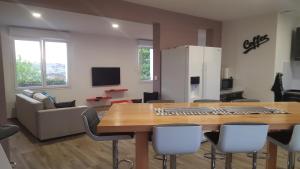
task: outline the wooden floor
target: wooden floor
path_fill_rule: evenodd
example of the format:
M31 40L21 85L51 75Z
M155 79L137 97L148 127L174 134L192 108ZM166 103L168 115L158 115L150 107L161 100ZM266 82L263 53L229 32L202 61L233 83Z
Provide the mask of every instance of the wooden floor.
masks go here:
M39 142L29 134L26 130L23 130L10 138L9 141L11 149L11 157L13 161L17 162L17 169L111 169L112 163L111 142L95 142L83 134L43 142ZM179 156L177 162L177 169L210 169L210 161L204 158L202 154L209 152L210 148L210 143L204 143L198 153L193 155L189 155ZM128 141L121 141L119 146L120 158L126 158L134 160L134 140ZM233 159L233 169L251 169L251 159L244 154L234 154ZM153 158L154 153L151 144L149 144L150 150L150 169L161 169L162 162ZM286 168L287 153L280 149L279 150L278 159L277 168ZM257 169L261 169L265 168L265 160L258 160L259 165ZM218 160L217 165L218 169L224 168L224 160ZM125 169L129 167L121 164L120 169ZM300 169L300 164L296 161L296 168Z

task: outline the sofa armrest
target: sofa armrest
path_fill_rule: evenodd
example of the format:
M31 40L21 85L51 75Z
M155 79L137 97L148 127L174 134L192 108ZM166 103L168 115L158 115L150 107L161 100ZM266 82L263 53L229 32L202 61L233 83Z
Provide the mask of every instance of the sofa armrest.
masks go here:
M16 97L16 103L15 103L17 118L34 136L37 136L37 121L36 117L37 111L42 110L44 105L43 104L43 103L29 97L22 94L17 94Z
M76 111L80 110L84 110L83 111L87 109L87 106L76 106L78 107L73 107L61 108L49 109L41 110L37 111L40 113L38 114L53 113L68 112Z
M81 115L87 108L87 106L80 106L76 107L64 108L52 109L42 110L38 111L37 115L38 131L38 138L42 140L58 137L60 137L72 134L84 132L83 119L82 121Z

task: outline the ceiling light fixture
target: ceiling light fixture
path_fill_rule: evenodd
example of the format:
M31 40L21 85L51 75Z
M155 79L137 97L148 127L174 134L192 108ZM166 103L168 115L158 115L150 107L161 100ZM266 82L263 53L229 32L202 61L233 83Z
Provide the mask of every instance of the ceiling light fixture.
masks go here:
M113 25L112 23L112 27L116 29L119 28L119 24L114 23Z
M33 12L31 13L34 18L41 18L42 17L41 13L35 12Z

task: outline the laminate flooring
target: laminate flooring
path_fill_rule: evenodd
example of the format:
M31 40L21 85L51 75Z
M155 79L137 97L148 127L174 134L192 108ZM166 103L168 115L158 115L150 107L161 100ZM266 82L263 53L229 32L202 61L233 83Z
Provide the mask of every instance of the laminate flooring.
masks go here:
M46 141L41 142L36 139L26 130L23 127L20 132L9 138L11 156L11 160L17 162L17 166L16 169L112 169L112 144L110 141L98 142L92 140L84 134L80 134ZM182 155L177 157L177 169L210 169L210 160L203 157L204 153L210 152L210 143L207 142L201 145L201 149L196 154L190 155ZM135 153L134 140L119 141L119 155L120 159L125 158L134 160ZM233 169L251 169L251 165L252 159L246 156L246 154L233 154ZM149 158L150 164L150 169L162 169L162 161L154 159L154 154L151 143L149 143L149 147L150 153ZM287 165L287 152L279 148L278 153L277 168L284 169ZM265 160L261 159L258 159L258 169L262 169L265 168ZM217 160L217 169L224 169L224 160ZM125 169L129 168L126 164L121 164L119 169ZM300 169L300 165L298 161L296 163L296 168Z

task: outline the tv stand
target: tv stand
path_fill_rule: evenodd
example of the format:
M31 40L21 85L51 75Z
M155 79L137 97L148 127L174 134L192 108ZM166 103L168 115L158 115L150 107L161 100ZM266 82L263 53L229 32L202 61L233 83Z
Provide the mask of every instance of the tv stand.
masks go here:
M105 96L101 96L97 97L87 98L86 101L95 101L108 100L112 98L113 97Z
M127 89L109 89L104 91L107 93L118 92L124 92L129 90Z
M115 104L116 103L133 103L132 100L113 100L112 102L111 100L111 105Z
M111 95L110 97L110 94L120 92L125 92L129 90L125 88L121 89L123 88L119 89L111 89L105 90L106 96L102 96L87 98L86 101L88 102L92 102L107 101L113 98L112 97ZM124 100L112 100L111 103L111 104L118 103L129 103L133 102L131 100L127 100L123 99Z

